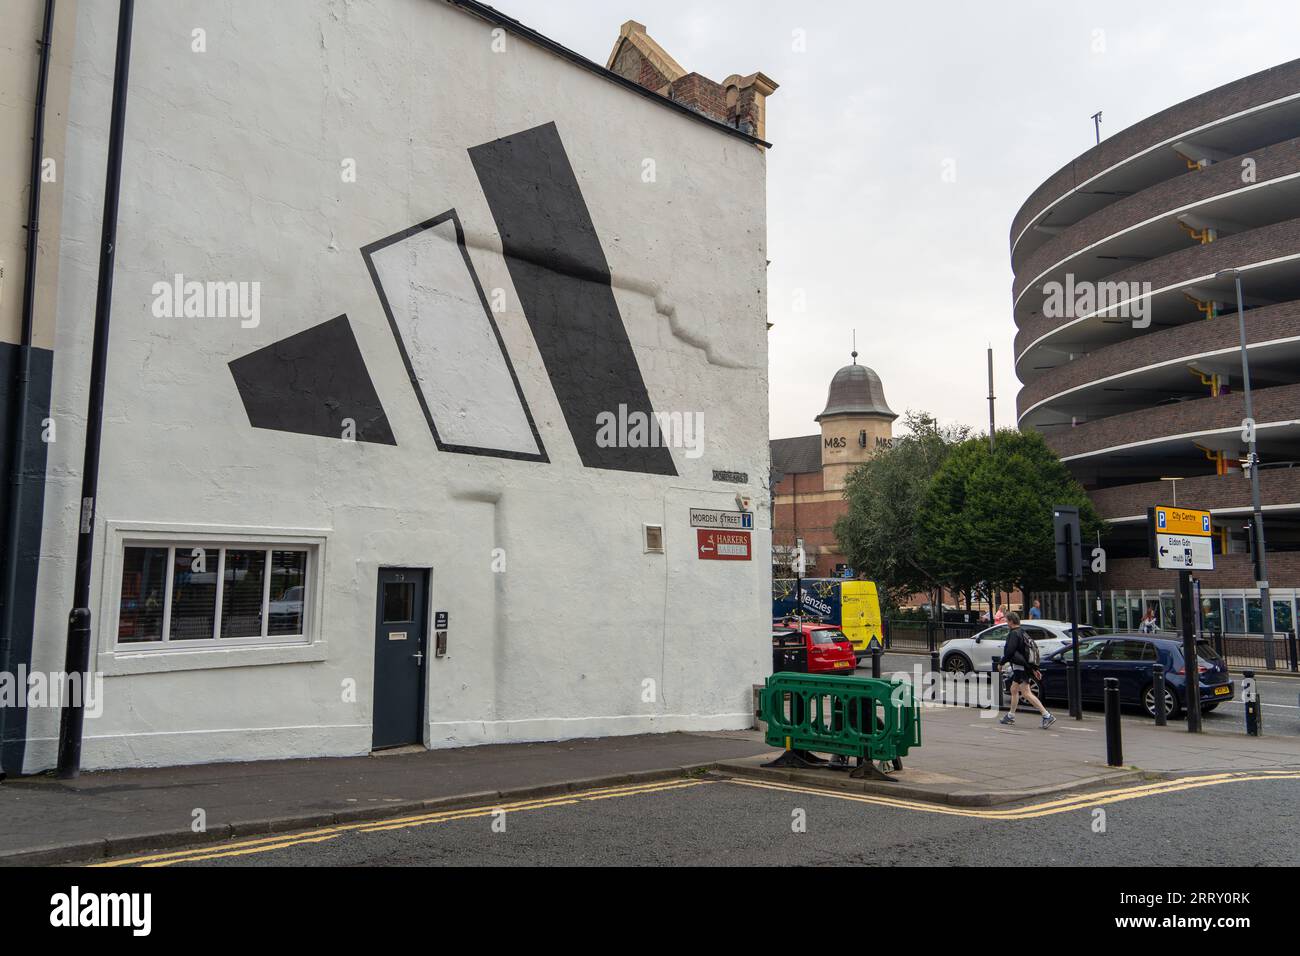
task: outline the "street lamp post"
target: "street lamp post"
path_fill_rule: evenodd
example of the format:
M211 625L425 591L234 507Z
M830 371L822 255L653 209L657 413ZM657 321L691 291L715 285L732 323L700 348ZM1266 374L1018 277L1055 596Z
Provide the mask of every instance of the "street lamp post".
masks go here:
M1254 418L1241 277L1240 270L1235 268L1219 272L1217 278L1231 277L1234 281L1237 301L1245 411L1246 420L1243 424L1249 439L1247 465L1251 482L1254 548L1257 583L1261 597L1266 666L1272 670L1276 664L1274 641L1273 614L1268 578L1259 476L1260 461L1257 451L1256 429Z

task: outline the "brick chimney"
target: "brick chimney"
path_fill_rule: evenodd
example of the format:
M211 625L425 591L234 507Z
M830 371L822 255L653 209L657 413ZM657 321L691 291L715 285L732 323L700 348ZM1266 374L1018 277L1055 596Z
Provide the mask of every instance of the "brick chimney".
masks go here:
M688 73L646 33L645 25L630 20L623 24L607 62L607 68L647 89L680 103L709 118L764 140L765 100L779 85L759 71L744 77L734 73L720 84L696 72Z

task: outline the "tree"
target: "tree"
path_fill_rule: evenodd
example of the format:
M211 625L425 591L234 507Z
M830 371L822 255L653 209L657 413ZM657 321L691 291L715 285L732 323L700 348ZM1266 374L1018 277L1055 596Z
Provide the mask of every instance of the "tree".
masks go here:
M903 420L904 433L894 439L891 445L851 472L846 480L845 496L849 504L848 512L835 523L835 535L851 566L865 570L876 583L886 604L892 608L914 592L935 590L941 580L924 561L917 520L932 479L952 449L968 437L970 429L964 426L940 426L935 417L924 412L908 411Z
M991 590L1038 590L1056 582L1052 508L1056 505L1077 505L1086 541L1103 525L1085 492L1038 433L1001 430L997 433L994 451L990 451L986 436L969 439L952 451L934 477L919 513L918 528L923 558L939 578L957 587L984 581Z

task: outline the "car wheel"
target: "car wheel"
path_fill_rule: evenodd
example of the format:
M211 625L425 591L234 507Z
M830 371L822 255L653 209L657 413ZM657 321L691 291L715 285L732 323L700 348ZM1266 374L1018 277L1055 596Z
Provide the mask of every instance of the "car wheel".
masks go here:
M1180 709L1177 694L1166 684L1164 695L1165 714L1167 719L1172 719L1176 717ZM1154 718L1157 714L1154 685L1148 685L1142 695L1143 706L1147 713Z
M946 656L943 661L940 669L948 673L961 674L969 673L974 669L971 661L965 654L958 652L953 652Z

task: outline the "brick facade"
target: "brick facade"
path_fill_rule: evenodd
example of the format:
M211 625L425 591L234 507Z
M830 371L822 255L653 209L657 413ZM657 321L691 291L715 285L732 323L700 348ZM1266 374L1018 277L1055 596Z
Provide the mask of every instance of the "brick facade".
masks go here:
M1240 471L1224 475L1211 475L1186 478L1177 484L1180 500L1194 503L1197 508L1214 511L1249 509L1251 505L1251 484ZM1170 487L1168 482L1155 481L1089 491L1089 496L1103 519L1111 520L1145 515L1151 506L1169 503ZM1300 468L1261 469L1260 480L1262 502L1265 507L1300 501Z
M1019 297L1023 290L1059 262L1068 259L1087 247L1134 225L1183 207L1244 188L1249 185L1242 180L1242 161L1249 157L1255 164L1253 185L1300 172L1300 137L1262 149L1254 150L1164 182L1107 206L1066 229L1039 248L1016 270L1013 297Z
M1193 246L1105 277L1105 282L1151 283L1154 289L1190 282L1197 277L1212 275L1222 270L1287 256L1300 256L1300 217L1226 237L1207 244ZM1037 315L1022 321L1014 345L1017 363L1031 343L1061 326L1074 321L1073 317L1053 317ZM1154 320L1159 321L1159 309L1153 306Z
M1300 60L1296 60L1233 82L1171 107L1108 137L1099 144L1063 167L1034 191L1018 212L1012 224L1010 237L1012 244L1041 211L1062 196L1104 171L1159 143L1238 112L1294 94L1300 86Z
M1142 440L1240 427L1245 414L1244 393L1236 392L1219 396L1144 409L1100 419L1070 428L1053 430L1044 436L1050 447L1062 458L1088 454ZM1261 389L1253 393L1255 419L1262 426L1272 422L1295 420L1300 412L1300 384Z
M1147 558L1123 558L1109 562L1107 572L1103 577L1103 590L1175 589L1177 572L1152 569ZM1241 554L1215 555L1216 571L1195 572L1204 589L1255 589L1255 583L1252 563L1249 555ZM1300 552L1273 552L1268 552L1269 574L1275 586L1292 587L1300 578Z
M1239 321L1235 310L1216 318L1147 334L1140 339L1140 348L1128 341L1102 347L1026 384L1017 395L1017 411L1022 417L1033 405L1077 387L1129 371L1219 350L1239 347ZM1253 344L1300 336L1300 301L1291 301L1248 310L1247 340Z

